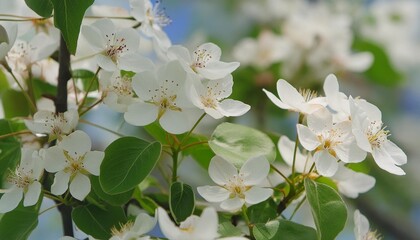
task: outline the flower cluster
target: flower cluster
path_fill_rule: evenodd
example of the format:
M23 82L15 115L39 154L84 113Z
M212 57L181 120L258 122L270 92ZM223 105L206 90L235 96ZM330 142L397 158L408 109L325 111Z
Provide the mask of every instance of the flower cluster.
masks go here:
M308 91L302 91L300 93L284 80L277 81L278 98L273 94L265 90L268 97L280 108L295 111L300 113L300 119L306 119L306 125L302 120L297 126L297 131L300 143L307 150L311 152L318 174L328 177L334 176L339 168L339 162L348 163L357 163L363 161L366 157L367 153L371 153L375 161L379 167L393 174L402 175L406 173L399 167L407 162L407 158L404 152L392 142L388 138L390 133L383 125L381 118L381 112L377 107L363 99L359 98L354 99L339 91L339 87L337 79L334 75L330 75L325 79L324 86L325 97L318 97L315 93Z

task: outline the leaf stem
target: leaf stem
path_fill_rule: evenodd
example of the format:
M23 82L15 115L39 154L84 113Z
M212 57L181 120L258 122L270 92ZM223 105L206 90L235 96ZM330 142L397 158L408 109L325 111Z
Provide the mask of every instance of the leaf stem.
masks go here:
M61 203L56 204L50 207L45 209L42 211L38 213L38 217L39 216L44 213L47 212L47 211L57 207L63 204L65 204L61 202Z
M172 149L172 157L173 161L172 174L172 183L176 182L177 180L177 175L178 161L179 151L177 149L173 148Z
M103 98L100 99L86 109L79 114L79 116L82 116L93 108L99 104L103 101Z
M253 224L251 223L249 218L247 214L247 208L244 204L242 207L242 214L245 221L247 225L248 226L249 232L251 239L255 239L253 235Z
M0 135L0 139L6 138L8 137L15 136L23 134L27 134L32 133L31 131L27 130L21 130L23 131L14 132L2 135Z
M126 135L120 133L107 128L91 122L84 119L79 119L79 122L82 123L93 126L94 127L98 128L105 131L109 132L121 137L122 137Z
M270 164L270 168L276 172L284 178L286 182L290 185L294 185L293 184L290 180L290 179L287 178L282 172L277 169L274 165Z
M294 182L295 174L296 170L295 167L296 163L296 159L297 151L299 143L299 137L297 133L296 132L296 137L294 151L293 155L292 170L292 174L291 176L293 184ZM299 114L298 120L298 124L301 124L303 121L304 116L303 114Z
M79 113L80 112L84 105L87 99L88 94L93 85L93 84L97 78L98 74L101 69L99 66L98 68L94 75L90 81L90 82L87 88L84 96L78 108Z
M194 125L181 141L180 146L182 146L183 142L184 144L187 139L188 141L188 139L191 134L195 129L201 121L206 115L206 113L203 113L200 117L196 122Z
M197 145L206 144L209 142L207 141L199 141L201 142L197 142L189 144L183 147L181 147L182 152L183 151L191 147L193 147Z

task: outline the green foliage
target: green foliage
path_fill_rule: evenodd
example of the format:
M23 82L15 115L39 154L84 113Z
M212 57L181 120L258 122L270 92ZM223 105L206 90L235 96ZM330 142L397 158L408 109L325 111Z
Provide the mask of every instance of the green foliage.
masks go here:
M317 239L316 231L312 228L302 225L289 221L280 219L282 220L277 220L269 222L265 224L263 223L259 223L254 226L253 231L256 240L267 240L271 239L275 240L279 239L296 240L303 240L301 239L309 240L313 240Z
M134 137L124 137L116 140L107 147L105 151L105 157L100 168L100 182L103 190L109 194L119 194L129 191L135 187L150 174L160 157L161 149L161 144L158 142L151 143Z
M70 53L75 54L77 47L77 43L80 31L80 28L86 9L93 4L94 0L52 0L54 7L54 25L61 31L62 35L65 40Z
M20 142L14 137L9 137L0 139L0 183L6 177L10 170L14 169L20 161L21 155L21 151ZM11 121L2 119L0 121L0 135L8 134L14 132L15 130L13 126Z
M0 94L6 90L10 88L9 83L6 76L2 70L0 68Z
M255 129L240 125L228 123L222 123L214 131L209 141L210 148L218 155L229 161L237 167L241 167L245 161L252 157L263 155L266 157L269 162L273 162L276 157L276 149L274 144L267 135Z
M39 15L46 18L51 17L53 9L53 6L51 0L25 0L25 2L29 8L30 8Z
M88 89L91 82L94 77L93 83L89 91L96 91L98 88L98 78L96 77L94 72L84 69L78 69L72 71L72 76L75 81L78 82L80 81L82 84L84 92L85 91Z
M385 51L383 47L374 42L364 39L356 38L353 43L353 49L360 51L367 51L372 53L374 57L374 61L372 65L365 73L368 79L376 83L388 86L394 86L400 83L403 79L402 73L397 70L392 64L389 57Z
M120 194L111 195L104 192L101 186L99 181L99 177L92 175L91 174L90 178L93 190L98 197L106 202L111 205L115 206L119 206L124 204L128 202L132 196L133 194L134 189Z
M230 219L222 219L218 221L220 222L218 226L218 233L223 237L237 236L242 235L242 233L240 229L236 227L231 223Z
M30 111L29 106L27 100L22 92L11 89L6 89L2 94L1 98L3 106L5 117L9 119L15 117L25 117L29 115Z
M39 79L32 79L34 95L36 99L40 99L43 95L55 96L57 92L57 87L43 80Z
M193 213L195 206L195 198L194 193L192 189L189 185L179 182L175 182L171 185L170 192L170 210L173 217L178 223L183 221Z
M38 224L38 214L39 208L41 204L41 201L37 202L39 203L29 207L24 207L22 203L14 210L3 215L0 221L0 239L4 239L23 240L27 239L31 233L35 228Z
M277 206L273 199L269 198L268 200L262 202L255 205L250 206L247 210L247 214L249 218L252 223L265 223L276 218L277 217L277 213L276 212Z
M108 206L106 210L97 207L97 206L92 205L78 207L73 209L72 214L72 218L77 227L85 233L92 236L97 239L109 239L111 236L111 227L120 227L120 224L124 224L127 220L124 211L121 207Z
M346 206L341 197L334 189L325 184L316 182L306 178L304 184L307 197L309 203L311 207L312 214L317 228L318 239L323 240L331 240L335 239L338 234L342 231L345 225L347 218L347 211Z

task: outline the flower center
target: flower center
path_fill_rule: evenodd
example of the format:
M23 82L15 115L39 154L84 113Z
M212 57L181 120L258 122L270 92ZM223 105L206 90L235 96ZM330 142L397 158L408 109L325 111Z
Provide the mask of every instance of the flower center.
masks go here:
M220 90L215 90L218 89L219 83L217 83L213 86L207 86L206 88L206 92L202 95L200 96L202 104L206 107L215 109L219 100L221 100L221 97L220 97L225 91L224 89Z
M369 231L363 238L363 240L381 240L382 238L379 233L376 232L378 231Z
M368 139L370 143L373 147L380 148L382 144L386 141L387 141L387 137L390 136L390 132L387 130L386 129L386 125L384 128L382 122L374 121L372 121L368 127L367 134Z
M32 21L33 27L34 25L35 30L37 33L42 32L47 33L48 35L49 31L49 27L50 29L53 25L53 24L50 19L46 18L48 19L33 19Z
M75 157L71 156L69 152L65 150L63 150L63 152L66 158L66 161L67 165L64 171L69 173L72 175L73 175L79 172L85 172L84 165L83 161L84 161L85 154L81 156L79 156L75 151L74 153Z
M15 171L10 174L7 179L9 183L13 184L19 188L23 188L24 189L30 184L34 181L34 178L32 177L33 171L32 169L25 169L25 167L19 166L18 166Z
M149 8L146 10L146 14L147 18L149 21L151 26L155 25L155 24L160 27L164 27L170 24L173 21L166 15L165 10L166 9L159 9L160 1L156 1L155 6L154 4L153 8Z
M117 236L115 237L123 238L125 234L131 230L134 225L135 224L131 221L129 221L126 223L119 226L121 227L117 228L118 227L114 226L111 228L111 232L112 236Z
M157 88L153 90L155 93L148 102L153 104L160 108L159 109L158 118L160 118L168 109L174 111L180 111L181 113L182 109L181 108L177 106L176 100L177 98L177 94L173 92L176 90L172 88L176 88L180 85L173 80L169 81L170 80L165 80L163 84ZM147 92L152 93L152 89ZM173 86L168 86L168 85L172 85Z
M50 134L54 137L59 137L64 133L63 128L68 124L68 120L64 117L64 113L58 113L56 114L51 116L50 119L48 116L45 120L44 126L46 127L50 127L51 128L51 132Z
M192 64L191 67L195 72L196 68L205 68L207 63L212 59L212 55L208 52L207 53L207 49L196 49L194 52L194 59Z
M115 33L113 33L110 35L106 34L107 42L106 47L105 54L111 58L113 62L117 62L118 58L119 58L120 54L129 50L126 45L126 39L124 38L117 38Z
M245 186L244 183L243 174L239 174L233 176L229 179L227 184L224 185L224 188L228 190L230 193L230 198L238 197L243 199L244 197L245 199L245 192L251 188L249 186Z
M318 97L318 93L316 91L309 89L299 89L298 91L303 97L306 103L307 102L308 102L313 99L317 97Z
M342 139L343 133L343 132L337 129L329 129L331 130L324 131L322 134L318 135L318 139L322 144L315 150L317 151L322 150L326 150L332 155L337 158L336 154L335 149L336 146L343 143Z
M134 95L132 87L132 82L130 77L126 76L120 77L122 76L117 76L113 84L110 88L110 90L116 93L117 95L122 96L132 96Z

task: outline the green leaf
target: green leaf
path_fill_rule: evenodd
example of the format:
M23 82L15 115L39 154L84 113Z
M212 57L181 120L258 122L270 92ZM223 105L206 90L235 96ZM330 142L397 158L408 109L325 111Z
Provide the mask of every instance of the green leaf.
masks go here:
M2 182L2 180L8 175L9 171L15 169L20 160L21 156L21 151L20 142L14 137L8 137L6 138L0 139L0 187ZM2 119L0 121L0 135L11 133L15 131L11 121Z
M0 68L0 94L4 92L6 90L10 88L9 83L6 76L2 70Z
M79 37L80 28L86 9L93 4L94 0L52 0L54 7L54 24L57 28L61 30L62 35L65 40L70 53L75 54L77 46L78 37Z
M111 205L116 206L120 206L128 202L132 196L133 194L134 189L131 190L120 194L111 195L104 192L101 186L99 181L99 177L92 175L90 177L92 188L96 195L103 200Z
M269 162L273 162L276 157L276 149L274 144L267 135L255 129L240 125L229 123L222 123L214 131L209 142L210 148L218 155L229 161L237 167L241 167L245 161L252 157L263 155L266 157Z
M276 218L277 216L276 209L277 211L277 206L273 199L269 198L268 200L262 202L255 205L250 206L247 210L248 216L251 222L254 223L265 223Z
M195 206L195 197L192 188L188 185L180 182L176 182L171 185L170 192L170 210L172 215L177 223L179 223L183 221L193 213Z
M34 230L38 223L38 214L39 208L41 201L39 201L36 205L28 207L23 207L22 203L14 210L3 215L0 221L0 239L4 239L23 240L27 239L33 230Z
M53 9L53 6L51 0L25 0L26 3L29 8L30 8L39 15L46 18L51 17Z
M305 189L308 201L311 207L312 214L317 228L318 239L323 240L333 240L343 229L345 225L347 218L347 211L346 206L341 197L335 190L327 185L320 183L315 182L306 177L304 183Z
M72 214L72 218L77 227L85 233L94 237L98 239L109 239L111 236L111 227L118 227L122 224L126 223L127 219L125 215L124 210L120 207L108 206L106 210L104 210L93 205L92 205L78 207L73 209Z
M230 220L230 218L228 219L224 219L220 220L220 222L218 226L218 232L221 236L222 237L232 237L242 235L242 234L241 230L237 227L234 226Z
M383 47L374 42L364 39L356 38L353 43L353 48L358 51L367 51L372 53L374 57L374 60L371 66L365 73L369 80L379 84L390 86L394 86L400 83L403 79L403 74L396 69L392 64L388 55Z
M36 99L40 99L43 95L47 95L54 96L57 94L57 87L43 80L39 79L32 79L33 85L34 94Z
M98 78L96 77L94 72L84 69L78 69L72 71L72 75L76 82L81 81L83 88L84 91L86 91L91 83L91 82L93 78L93 83L89 91L96 91L98 88Z
M301 239L310 240L316 240L317 238L316 231L312 228L302 225L290 221L284 220L277 220L266 223L266 224L262 223L258 223L254 225L253 232L256 240L267 240L271 239L275 240L279 239L296 240L303 240Z
M2 101L5 118L21 117L25 117L29 115L30 114L30 110L26 98L25 98L23 93L12 89L7 89L7 90L3 92L1 97Z
M155 166L160 157L161 149L161 144L158 142L151 143L134 137L125 137L118 139L109 145L105 151L105 156L100 168L101 173L99 178L103 190L109 194L119 194L129 191L138 185L141 181L147 177Z

